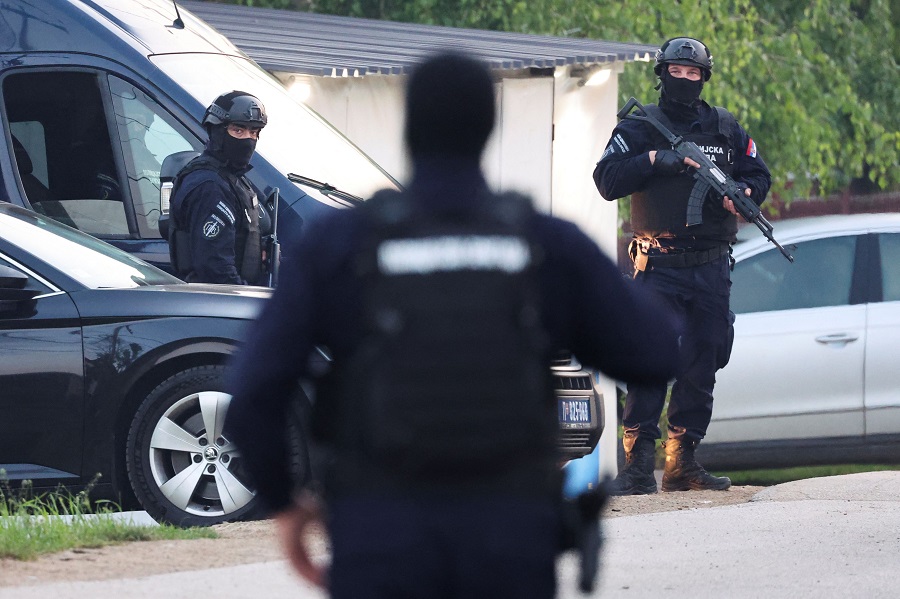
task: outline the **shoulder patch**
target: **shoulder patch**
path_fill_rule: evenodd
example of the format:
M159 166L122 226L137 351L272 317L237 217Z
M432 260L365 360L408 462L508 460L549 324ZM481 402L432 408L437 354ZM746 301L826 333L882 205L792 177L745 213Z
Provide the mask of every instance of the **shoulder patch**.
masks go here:
M223 216L228 219L231 224L235 224L235 216L231 210L223 201L219 201L216 207Z
M751 138L746 151L746 155L752 158L756 158L757 154L757 150L755 142Z
M221 231L221 226L217 220L211 218L205 222L203 226L203 236L209 239L212 239L218 236Z

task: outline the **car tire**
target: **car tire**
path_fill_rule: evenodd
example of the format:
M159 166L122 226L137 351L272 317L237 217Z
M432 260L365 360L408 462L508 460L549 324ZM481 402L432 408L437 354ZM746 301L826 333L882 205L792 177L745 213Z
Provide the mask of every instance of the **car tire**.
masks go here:
M224 390L225 366L210 365L192 368L178 373L158 385L141 403L131 423L127 439L127 473L135 495L141 505L155 520L181 526L206 526L228 521L252 519L264 515L237 448L221 434L231 397ZM295 432L291 437L291 457L298 476L305 477L309 461L302 440Z

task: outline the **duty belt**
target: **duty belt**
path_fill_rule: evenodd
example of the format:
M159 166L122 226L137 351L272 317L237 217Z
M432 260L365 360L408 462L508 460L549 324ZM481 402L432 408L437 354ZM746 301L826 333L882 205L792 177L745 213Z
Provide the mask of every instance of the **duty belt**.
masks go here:
M634 238L629 245L629 254L634 263L636 273L653 267L668 268L681 268L697 266L711 262L730 252L730 245L723 243L707 249L697 250L686 248L665 247L660 245L657 239Z

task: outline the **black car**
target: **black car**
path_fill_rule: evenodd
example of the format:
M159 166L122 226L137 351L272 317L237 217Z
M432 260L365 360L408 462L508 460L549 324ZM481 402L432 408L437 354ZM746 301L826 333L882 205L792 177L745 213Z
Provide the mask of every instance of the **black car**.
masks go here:
M260 199L260 222L272 222L278 204L277 231L284 238L299 236L302 227L312 227L322 215L354 205L382 188L399 188L399 183L317 114L291 99L282 85L201 20L183 10L181 26L174 26L175 4L161 0L60 0L52 2L4 0L1 24L5 35L0 59L0 200L28 208L103 240L169 272L169 246L162 231L167 217L169 195L177 163L203 148L207 135L200 123L207 104L223 91L222 84L250 91L264 102L272 125L261 138L247 175ZM590 454L602 429L600 397L594 393L590 375L565 357L558 362L556 374L565 459ZM145 293L165 311L169 303ZM279 202L269 203L277 189ZM194 309L192 316L203 316L203 310Z
M241 469L240 453L220 433L231 396L223 392L224 366L248 325L271 292L264 288L188 285L126 253L48 218L8 204L0 204L0 423L0 466L11 485L29 479L36 488L81 487L100 475L92 496L114 498L130 505L133 498L156 519L186 524L207 524L227 519L250 517L255 511L254 493Z
M143 507L154 519L186 525L206 525L226 520L250 518L259 514L254 492L242 470L240 453L221 433L230 398L224 391L223 381L227 360L272 291L266 288L188 284L116 248L47 217L9 204L0 203L0 476L14 486L29 479L36 489L81 488L97 480L91 496L113 498L127 507ZM589 453L602 429L602 415L590 376L564 355L553 365L560 405L563 456L571 458ZM310 476L305 444L298 432L293 442L296 477Z

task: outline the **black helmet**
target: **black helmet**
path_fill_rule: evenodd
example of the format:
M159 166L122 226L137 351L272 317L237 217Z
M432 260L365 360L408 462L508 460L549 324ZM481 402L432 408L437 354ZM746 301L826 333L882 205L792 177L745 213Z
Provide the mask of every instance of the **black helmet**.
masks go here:
M656 65L653 69L657 75L661 75L664 65L675 64L698 67L703 73L705 82L710 79L713 65L713 59L708 47L697 39L685 37L676 37L665 42L656 53Z
M267 124L267 118L264 106L260 100L253 95L240 91L233 91L217 97L205 112L202 122L203 126L236 123L245 124L262 128Z

